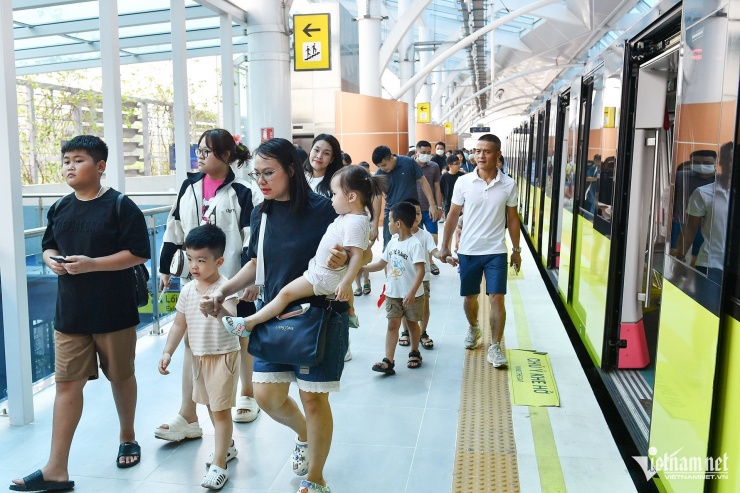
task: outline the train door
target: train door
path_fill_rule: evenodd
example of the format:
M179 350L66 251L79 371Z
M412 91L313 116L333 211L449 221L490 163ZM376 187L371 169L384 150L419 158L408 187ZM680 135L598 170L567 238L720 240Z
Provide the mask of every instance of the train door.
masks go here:
M525 132L526 140L524 152L525 157L524 164L524 173L523 194L519 196L524 199L524 213L522 226L527 233L531 235L531 221L532 217L531 210L531 204L533 192L533 179L534 168L533 164L534 156L534 144L537 130L536 127L536 120L533 115L529 120L528 132Z
M534 169L532 215L532 225L531 236L534 247L537 254L542 254L542 226L544 194L544 186L546 175L547 150L549 123L548 119L549 111L549 102L547 102L542 110L538 111L537 118L538 122L537 126L538 130L535 145L536 149L533 167Z
M568 144L566 126L569 110L570 94L566 92L553 99L551 105L551 110L548 152L548 169L547 174L545 206L546 211L543 234L543 239L548 245L547 250L543 252L543 258L549 275L557 286L557 282L560 259L560 247L562 228L562 210L564 206L565 174L564 163L567 163Z
M556 159L555 149L559 100L557 96L547 102L546 114L547 129L544 158L542 163L543 183L543 191L541 228L541 260L548 270L553 268L554 262L551 258L555 247L552 241L555 224L553 211L560 205L555 199L558 193L560 183L556 181L559 175L556 165Z
M573 85L568 95L569 99L566 112L565 127L563 137L563 160L561 164L561 168L563 187L560 199L562 204L558 221L560 228L560 251L558 269L558 288L565 302L570 303L572 299L572 274L571 270L573 249L574 215L576 198L575 191L575 172L578 143L578 131L580 119L579 109L582 80L578 79Z

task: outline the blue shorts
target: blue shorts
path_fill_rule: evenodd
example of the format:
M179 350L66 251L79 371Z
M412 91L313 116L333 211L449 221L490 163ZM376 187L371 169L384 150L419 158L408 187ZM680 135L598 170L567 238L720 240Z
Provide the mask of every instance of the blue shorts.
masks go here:
M507 275L508 269L508 260L507 253L487 255L467 255L458 253L461 283L460 292L461 296L479 295L480 291L480 285L482 280L482 276L485 275L486 283L486 294L506 294Z
M434 234L438 234L438 223L432 220L429 211L422 211L422 225L429 233Z
M342 313L334 312L331 317L327 328L325 352L321 366L313 367L305 367L267 362L256 357L254 358L253 383L288 383L297 381L299 389L304 391L325 393L339 390L339 385L344 365L344 357L348 348L348 317L347 312Z
M682 224L676 221L672 221L671 230L671 237L670 244L671 248L676 248L679 236L682 230ZM697 256L704 241L704 239L700 229L697 229L696 235L692 244L692 248L691 252L692 256Z

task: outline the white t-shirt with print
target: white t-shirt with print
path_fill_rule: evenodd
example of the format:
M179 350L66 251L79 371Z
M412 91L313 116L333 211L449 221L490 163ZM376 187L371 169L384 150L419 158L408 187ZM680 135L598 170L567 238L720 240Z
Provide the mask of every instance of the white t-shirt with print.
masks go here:
M431 233L424 229L419 229L412 235L418 239L424 250L425 256L425 270L424 281L431 281L431 253L438 248Z
M503 253L507 253L505 239L506 207L515 207L517 203L517 190L516 183L513 179L502 172L498 172L496 178L489 183L479 177L477 170L459 178L455 184L451 202L464 207L465 219L465 226L462 230L458 253L468 255L487 255Z
M199 304L203 295L196 290L197 281L192 281L182 286L175 310L184 314L186 321L188 338L192 354L196 356L226 354L240 349L239 338L228 333L223 327L219 318L209 317L204 317L199 308ZM207 292L213 292L219 289L228 279L222 275L215 283L208 288ZM227 298L236 298L235 294Z
M310 187L312 191L318 193L316 190L319 184L323 181L324 177L324 176L313 177L313 176L307 173L306 174L306 178Z
M392 236L382 255L382 259L388 264L386 270L387 274L386 281L386 297L403 298L407 296L413 286L416 275L416 264L425 262L425 254L424 249L418 239L412 236L401 242L397 234ZM423 284L420 284L414 296L418 297L424 295Z

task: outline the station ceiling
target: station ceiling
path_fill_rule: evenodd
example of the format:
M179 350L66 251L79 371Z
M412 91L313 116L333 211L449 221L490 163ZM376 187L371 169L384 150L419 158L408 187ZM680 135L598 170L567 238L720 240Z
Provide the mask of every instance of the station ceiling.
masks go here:
M495 112L501 114L519 114L545 95L555 79L562 75L570 66L607 47L628 27L657 4L659 0L560 0L552 4L507 22L449 58L434 70L443 70L446 84L454 82L462 98L480 92L494 82L525 72L529 74L497 87L495 91L484 91L470 101L470 120L481 119ZM98 1L62 0L12 0L17 75L68 70L100 66L100 29L98 15ZM438 53L476 30L529 4L535 0L429 0L416 25L414 39L416 59L422 58L422 53ZM119 20L120 60L124 64L171 59L169 0L118 0ZM247 16L242 7L250 3L244 0L184 0L186 12L187 48L189 57L218 55L220 44L220 13L232 13L232 41L235 56L247 51L246 25ZM382 34L384 40L399 21L398 0L382 0L383 23ZM357 0L339 0L343 7L357 17ZM397 72L397 63L391 62L387 69ZM495 64L490 64L493 49ZM408 1L416 6L421 0Z

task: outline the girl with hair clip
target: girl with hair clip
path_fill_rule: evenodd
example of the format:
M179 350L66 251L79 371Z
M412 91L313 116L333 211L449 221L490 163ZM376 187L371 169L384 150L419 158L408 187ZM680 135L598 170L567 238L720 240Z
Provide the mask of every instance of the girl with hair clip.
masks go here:
M311 296L319 296L334 295L337 301L348 301L350 305L349 318L353 317L353 299L352 282L358 274L362 265L364 253L369 244L373 198L385 192L385 177L375 177L362 167L344 167L337 172L331 180L332 202L335 212L339 215L329 227L322 238L315 256L310 261L307 269L303 275L281 289L277 296L253 315L246 318L238 317L224 317L223 322L226 330L241 337L248 337L255 325L265 322L281 314L288 305L297 300ZM334 244L341 244L349 254L349 265L333 269L326 266L325 260L329 255L330 250ZM370 210L370 219L366 214Z
M310 188L315 192L328 198L331 198L331 182L333 175L343 167L342 153L339 141L334 136L327 134L320 134L314 138L308 159L303 164L304 171Z
M209 223L218 226L226 235L226 245L223 264L219 271L227 278L233 277L241 268L250 237L250 218L254 206L262 202L262 194L251 179L247 181L236 177L231 164L241 167L251 159L251 154L240 138L223 129L212 129L204 132L199 138L196 153L198 160L198 172L190 173L181 187L167 219L160 259L160 289L164 291L171 285L171 263L175 255L180 255L185 238L190 231L201 225ZM191 350L186 336L183 364L181 407L177 415L155 430L155 438L171 441L202 437L203 432L198 421L195 403L192 398L193 383ZM240 369L241 391L237 399L237 406L232 415L235 422L251 422L257 417L259 407L253 397L252 374L252 357L243 346ZM244 316L254 313L254 303L240 302L237 307L237 314Z

